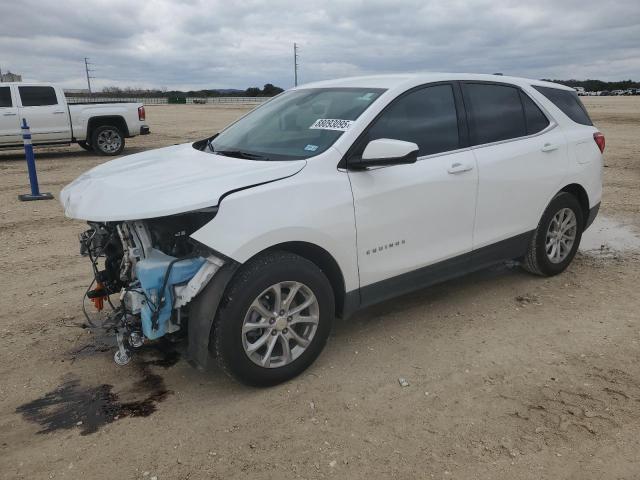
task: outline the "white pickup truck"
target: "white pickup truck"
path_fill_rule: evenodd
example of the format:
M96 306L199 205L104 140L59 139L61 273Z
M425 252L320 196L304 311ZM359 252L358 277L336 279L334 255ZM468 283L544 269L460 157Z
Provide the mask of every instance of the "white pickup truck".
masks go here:
M77 143L86 150L92 150L101 155L118 155L123 151L126 138L150 133L145 121L145 109L141 103L101 103L67 104L63 89L49 84L21 83L0 83L0 149L22 147L21 124L25 118L31 130L33 145L53 145Z

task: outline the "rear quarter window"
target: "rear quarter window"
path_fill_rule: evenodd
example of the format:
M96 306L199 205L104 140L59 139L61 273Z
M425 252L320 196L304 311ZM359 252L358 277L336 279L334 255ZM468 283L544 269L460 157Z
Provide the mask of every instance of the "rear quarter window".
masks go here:
M593 124L584 106L580 100L576 92L549 87L535 86L532 87L534 88L548 99L566 115L575 122L580 124L592 126Z

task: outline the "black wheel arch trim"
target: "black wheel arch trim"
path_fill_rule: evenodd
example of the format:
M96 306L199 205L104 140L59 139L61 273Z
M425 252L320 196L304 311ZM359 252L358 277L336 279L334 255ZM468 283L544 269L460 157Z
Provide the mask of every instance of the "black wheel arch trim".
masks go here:
M106 115L104 116L94 116L89 118L87 122L86 138L89 139L95 129L101 126L113 126L120 129L122 134L126 139L131 137L128 127L128 125L124 117L120 115Z
M228 260L216 273L206 286L193 300L189 307L187 361L200 370L205 370L209 363L211 330L226 288L240 266L238 262Z
M222 257L226 262L204 288L194 299L189 307L187 360L194 366L200 370L206 370L210 356L210 345L211 331L222 300L228 285L241 265L266 252L274 250L286 251L300 256L315 264L326 276L332 288L335 301L335 311L336 317L344 317L346 313L358 308L359 304L359 293L355 296L346 294L344 276L337 262L329 252L317 245L306 242L297 241L276 244L259 252L242 264L217 252L212 252L217 256Z
M601 203L599 202L591 208L590 207L589 212L585 222L584 230L585 230L590 227L593 223L598 214L600 207Z

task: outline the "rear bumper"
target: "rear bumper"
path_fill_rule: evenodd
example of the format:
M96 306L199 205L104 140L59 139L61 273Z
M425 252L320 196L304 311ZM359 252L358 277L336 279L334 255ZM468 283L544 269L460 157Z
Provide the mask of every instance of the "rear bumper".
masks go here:
M599 203L590 209L585 225L584 230L586 230L594 221L598 213L600 207L600 203Z
M146 135L150 133L150 129L149 126L145 125L142 125L140 128L140 135Z

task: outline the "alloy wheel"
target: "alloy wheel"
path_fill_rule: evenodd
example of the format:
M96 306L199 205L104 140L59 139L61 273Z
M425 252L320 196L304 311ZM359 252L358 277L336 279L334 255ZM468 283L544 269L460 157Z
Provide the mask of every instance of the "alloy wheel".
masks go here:
M97 142L98 148L102 151L106 153L111 153L115 152L119 150L122 144L122 138L118 131L110 129L108 129L100 132L97 137Z
M316 297L309 287L299 282L291 281L284 281L271 286L258 295L251 304L245 316L242 327L242 342L245 353L253 363L265 368L278 368L289 364L297 359L310 345L316 333L319 320L319 305Z
M577 219L575 213L570 208L563 208L555 214L552 218L547 231L545 242L545 249L548 259L553 263L560 263L565 260L570 253L576 240L577 230Z

